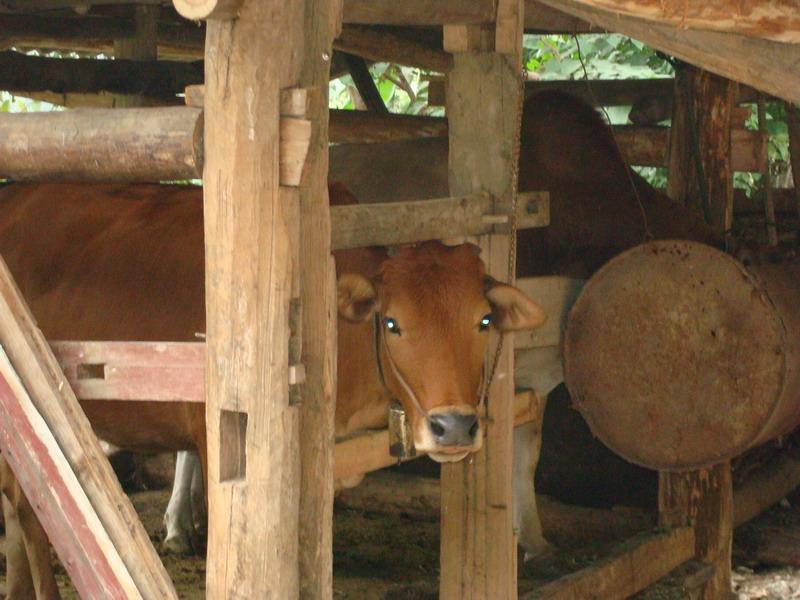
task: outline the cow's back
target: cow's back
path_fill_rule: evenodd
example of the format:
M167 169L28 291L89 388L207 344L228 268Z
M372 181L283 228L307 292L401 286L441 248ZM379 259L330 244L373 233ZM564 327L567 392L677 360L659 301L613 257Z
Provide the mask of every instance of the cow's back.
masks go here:
M202 195L199 188L175 186L141 185L17 184L0 187L0 250L47 339L53 340L89 340L196 341L196 333L204 331ZM98 434L111 443L128 448L168 449L190 447L203 425L203 404L83 402L84 407Z

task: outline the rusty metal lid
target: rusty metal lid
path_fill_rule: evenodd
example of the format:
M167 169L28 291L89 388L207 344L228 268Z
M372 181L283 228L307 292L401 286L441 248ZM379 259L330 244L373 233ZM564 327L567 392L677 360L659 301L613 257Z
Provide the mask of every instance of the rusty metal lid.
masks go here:
M694 468L724 460L741 453L753 443L780 399L785 377L786 331L774 307L758 280L728 254L698 243L682 241L655 241L638 246L612 259L591 278L570 312L565 337L565 381L576 405L598 438L627 460L649 468L667 470Z

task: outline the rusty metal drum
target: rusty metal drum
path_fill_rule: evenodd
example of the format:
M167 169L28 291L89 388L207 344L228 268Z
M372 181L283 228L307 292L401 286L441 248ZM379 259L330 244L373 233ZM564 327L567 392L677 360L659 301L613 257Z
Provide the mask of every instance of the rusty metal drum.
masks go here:
M699 243L683 241L653 241L634 248L612 259L590 279L570 312L564 342L565 379L573 400L595 434L610 448L633 463L662 471L695 468L729 459L755 445L787 432L800 422L800 268L796 265L771 265L746 268L729 255Z

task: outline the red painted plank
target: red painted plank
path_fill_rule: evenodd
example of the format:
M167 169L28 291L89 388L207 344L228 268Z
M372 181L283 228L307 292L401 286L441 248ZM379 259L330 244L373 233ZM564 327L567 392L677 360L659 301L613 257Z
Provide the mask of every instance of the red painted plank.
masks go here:
M122 584L117 578L98 540L78 502L71 491L52 454L60 450L53 439L50 448L36 431L29 415L22 405L23 400L17 397L4 375L0 372L0 449L12 468L23 490L34 509L81 597L94 598L124 599L128 597Z

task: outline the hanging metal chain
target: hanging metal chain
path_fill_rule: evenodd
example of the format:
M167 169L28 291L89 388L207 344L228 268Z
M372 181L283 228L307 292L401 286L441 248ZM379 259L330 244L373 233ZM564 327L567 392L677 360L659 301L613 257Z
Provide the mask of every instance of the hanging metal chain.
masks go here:
M507 282L511 282L514 278L516 267L517 243L517 220L519 168L521 149L521 141L525 91L525 83L527 79L527 70L523 67L519 72L517 96L518 97L517 110L516 130L511 162L509 233L509 244ZM505 334L501 332L492 361L489 376L485 378L478 404L478 413L488 401L489 390L495 374L503 349Z

